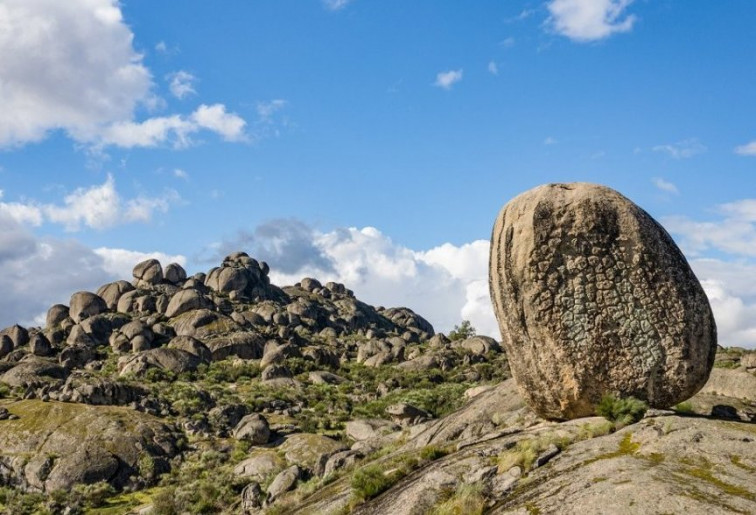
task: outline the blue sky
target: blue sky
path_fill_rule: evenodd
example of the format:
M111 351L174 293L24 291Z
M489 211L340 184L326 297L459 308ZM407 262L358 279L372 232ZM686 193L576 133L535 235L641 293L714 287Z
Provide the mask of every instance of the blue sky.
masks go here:
M756 3L733 0L724 7L712 2L659 0L435 1L301 0L203 2L199 1L0 0L0 259L4 276L0 323L34 322L52 302L65 302L71 292L129 275L133 263L149 254L181 262L192 272L209 269L229 250L242 249L269 261L279 283L294 282L305 275L341 280L371 303L412 306L443 331L467 317L488 334L496 334L486 290L487 240L498 209L516 194L547 181L591 181L613 186L658 218L680 243L711 298L724 344L756 347L756 207L753 172L756 161L756 41L753 37Z

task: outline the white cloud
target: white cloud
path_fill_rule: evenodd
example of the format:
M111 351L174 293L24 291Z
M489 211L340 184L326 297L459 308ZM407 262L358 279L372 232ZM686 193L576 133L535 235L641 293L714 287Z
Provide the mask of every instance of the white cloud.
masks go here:
M68 231L74 232L80 230L82 226L98 229L105 229L119 224L150 221L155 212L166 212L171 205L180 201L179 193L167 189L161 197L138 196L131 199L123 199L116 190L115 179L109 174L104 184L85 188L79 188L64 197L62 204L45 204L33 201L17 202L0 202L0 212L18 223L38 226L45 222L60 224Z
M16 323L26 326L43 324L45 314L49 307L57 303L68 304L71 294L80 290L94 291L103 284L119 279L131 280L131 271L136 263L149 257L157 257L164 264L174 261L184 264L183 256L168 256L159 253L137 252L120 249L101 249L93 250L72 239L39 238L33 235L17 222L0 212L0 267L3 271L0 280L0 328Z
M494 61L489 61L487 68L489 72L490 73L494 75L498 75L499 71L497 63Z
M554 138L549 136L550 137L545 138L543 142L544 145L553 145L559 142Z
M513 47L516 41L514 37L507 37L498 44L503 47L508 48Z
M690 158L696 155L703 153L707 150L707 147L701 143L697 138L691 138L672 144L658 145L652 148L653 151L667 153L671 158L678 159Z
M748 143L735 148L735 153L745 156L756 156L756 141L752 141Z
M340 10L344 8L354 0L322 0L325 7L329 10L335 11Z
M652 178L652 183L659 189L665 192L677 195L679 191L676 185L659 177Z
M189 176L186 171L182 169L177 168L173 170L173 175L178 178L185 180L189 180Z
M210 106L202 104L188 117L177 115L150 118L142 122L125 121L116 123L106 128L99 138L99 145L104 146L112 145L125 148L142 147L155 147L167 143L171 144L176 148L184 148L190 146L193 142L190 136L202 130L208 130L216 133L227 141L244 141L246 137L245 130L246 122L236 114L227 112L224 104L215 104Z
M450 90L454 84L461 81L463 77L463 68L458 70L451 70L443 72L439 72L436 77L436 80L433 84L434 86L444 88L442 89Z
M283 99L275 99L267 102L257 102L256 109L260 122L268 122L274 114L283 109L289 103Z
M159 41L155 46L155 50L159 53L164 54L168 52L168 48L165 42L163 41Z
M634 0L551 0L547 5L550 15L547 24L557 33L577 42L588 42L606 38L615 33L629 32L637 20L634 15L624 15L624 11Z
M188 96L197 93L193 85L196 80L196 77L185 71L181 70L171 74L167 77L170 79L169 88L173 96L179 99L183 99Z
M358 298L374 305L395 306L400 305L409 307L430 321L437 330L447 332L464 319L469 319L481 334L488 334L500 339L487 291L488 242L482 240L459 246L445 244L426 251L417 251L398 244L375 228L344 228L326 232L318 232L300 222L292 220L276 220L260 226L252 234L242 234L233 241L211 249L214 254L226 254L234 250L245 249L271 265L271 280L278 285L293 284L306 276L315 277L322 281L332 280L341 282L354 291Z
M150 98L151 76L132 44L133 34L122 18L117 0L4 0L0 5L0 108L0 148L42 140L50 130L61 129L79 140L86 140L102 126L131 117L135 107Z
M143 252L124 249L100 247L93 250L95 254L102 258L103 262L101 266L103 270L115 278L131 280L132 272L135 265L140 262L149 259L157 259L164 267L170 263L177 263L183 266L186 266L186 257L182 255L171 255L160 252Z
M210 106L202 104L191 116L191 119L198 127L215 132L227 141L243 141L246 137L244 131L246 123L242 118L233 113L228 113L223 104L215 104Z

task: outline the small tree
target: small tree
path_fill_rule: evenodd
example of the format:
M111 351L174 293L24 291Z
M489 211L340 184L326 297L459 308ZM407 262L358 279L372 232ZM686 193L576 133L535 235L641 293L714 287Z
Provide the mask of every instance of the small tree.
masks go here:
M476 335L476 329L474 328L469 320L463 320L460 325L455 325L454 329L449 333L448 338L453 341L458 340L463 340L472 337Z

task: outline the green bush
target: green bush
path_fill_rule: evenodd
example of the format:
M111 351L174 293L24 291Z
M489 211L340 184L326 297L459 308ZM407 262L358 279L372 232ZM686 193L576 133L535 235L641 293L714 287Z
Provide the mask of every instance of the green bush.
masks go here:
M463 320L460 325L455 325L454 329L449 333L448 338L453 341L458 340L463 340L472 337L476 335L476 329L474 328L469 320Z
M678 404L672 408L676 411L680 413L693 413L694 411L693 406L691 402L686 401Z
M444 448L434 445L429 445L421 448L420 455L421 459L428 461L433 461L440 458L445 456L448 454L448 450Z
M604 417L620 426L634 423L641 419L648 408L647 403L632 397L622 399L614 397L613 395L605 395L596 408L596 414Z
M354 495L361 500L368 500L377 496L392 486L396 481L394 474L386 475L381 467L377 465L370 465L356 471L350 482Z

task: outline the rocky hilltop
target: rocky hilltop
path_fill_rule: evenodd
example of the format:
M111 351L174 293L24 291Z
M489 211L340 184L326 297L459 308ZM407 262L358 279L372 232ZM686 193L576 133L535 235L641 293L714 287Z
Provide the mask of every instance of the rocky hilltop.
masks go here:
M304 514L649 513L756 512L756 492L751 481L756 470L756 355L739 349L720 349L710 381L694 398L669 410L654 410L633 399L606 399L594 408L599 415L562 422L544 420L526 404L510 375L508 358L497 340L476 335L465 323L447 336L436 332L426 320L409 309L374 307L360 301L344 285L307 278L292 286L271 285L268 265L240 252L226 257L218 268L189 277L179 265L148 260L135 266L132 279L104 285L95 292L75 292L68 305L51 306L44 328L10 327L0 331L0 510L4 513L300 513Z

